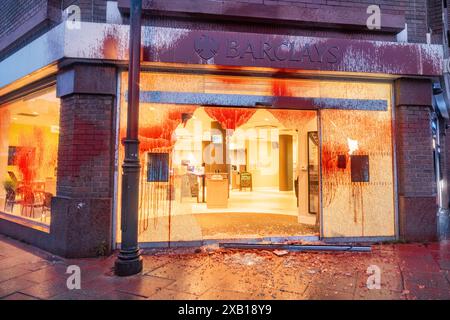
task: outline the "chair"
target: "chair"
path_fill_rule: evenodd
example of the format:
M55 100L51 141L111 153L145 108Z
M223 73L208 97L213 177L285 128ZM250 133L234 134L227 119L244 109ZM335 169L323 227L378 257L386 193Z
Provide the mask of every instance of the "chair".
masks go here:
M195 197L197 198L197 202L199 202L199 190L198 177L194 174L189 174L188 177L189 177L190 193L191 197Z
M11 181L12 181L17 185L19 181L18 180L14 172L12 171L8 171L8 175L10 176Z
M5 203L4 206L4 210L8 212L13 212L14 206L16 203L16 194L15 190L11 187L5 187L6 195Z
M45 217L47 213L51 213L51 203L53 195L52 193L46 192L44 194L44 198L42 207L42 211L41 220L45 220Z
M26 216L30 218L35 218L35 208L41 208L42 211L44 200L44 192L39 191L37 192L33 192L32 188L22 187L22 199L20 203L21 205L21 214L22 216Z

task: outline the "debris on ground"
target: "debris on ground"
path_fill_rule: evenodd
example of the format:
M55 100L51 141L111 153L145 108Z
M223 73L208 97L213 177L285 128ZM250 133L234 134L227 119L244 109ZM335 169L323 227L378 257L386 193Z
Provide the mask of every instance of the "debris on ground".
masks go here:
M225 258L225 261L230 263L243 265L250 266L260 264L264 263L265 258L255 253L247 253L243 254L237 253L232 255Z
M274 250L273 253L277 256L279 257L284 256L289 254L289 251L285 250Z

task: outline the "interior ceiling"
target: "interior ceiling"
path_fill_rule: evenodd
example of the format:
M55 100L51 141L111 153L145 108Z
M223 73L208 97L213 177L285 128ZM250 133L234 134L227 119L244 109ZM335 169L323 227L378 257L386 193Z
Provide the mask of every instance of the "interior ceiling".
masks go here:
M60 102L58 98L56 98L56 94L54 90L50 90L35 96L29 96L8 106L11 113L11 123L21 125L25 125L44 126L48 127L55 126L59 126L59 108Z

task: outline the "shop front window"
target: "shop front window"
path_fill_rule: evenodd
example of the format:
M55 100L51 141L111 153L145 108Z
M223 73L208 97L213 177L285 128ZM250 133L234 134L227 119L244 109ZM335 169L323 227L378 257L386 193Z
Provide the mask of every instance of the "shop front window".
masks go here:
M391 236L395 235L393 168L390 95L391 85L387 83L307 79L274 79L270 78L143 72L141 76L141 96L139 108L139 129L141 172L139 188L139 242L166 243L181 241L249 239L263 239L270 241L302 236L346 237L353 236ZM123 139L126 133L127 73L122 73L122 82L119 139ZM122 143L119 148L119 169L118 194L121 195L121 167L125 155ZM290 100L289 109L280 109L270 103ZM117 202L119 227L121 201L120 195ZM278 97L291 97L296 99L278 99ZM121 234L118 226L118 243Z
M56 195L56 177L59 134L59 123L60 103L56 96L54 88L28 96L0 107L0 176L2 185L0 189L0 212L24 219L49 225L51 217L51 198Z
M389 84L374 84L370 87L354 88L354 91L348 90L349 96L358 94L363 98L380 99L388 102L387 110L378 111L370 110L321 110L322 154L322 180L323 232L325 237L333 238L350 237L395 237L394 187L391 102L391 88ZM343 90L338 87L334 90Z

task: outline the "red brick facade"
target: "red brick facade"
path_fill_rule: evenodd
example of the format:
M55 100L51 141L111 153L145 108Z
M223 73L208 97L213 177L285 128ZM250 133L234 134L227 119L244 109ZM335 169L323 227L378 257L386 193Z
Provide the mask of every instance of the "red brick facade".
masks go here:
M64 256L77 257L96 255L101 246L105 246L106 251L110 249L112 226L112 213L113 168L114 150L114 97L100 95L74 94L61 98L61 128L58 164L58 183L57 196L53 200L53 218L52 226L56 233L55 238L64 237L64 241L55 242L57 252L61 252ZM58 230L65 230L60 236ZM84 231L80 235L80 230Z
M114 100L111 96L74 94L63 98L61 105L61 114L60 125L62 129L60 133L59 153L67 156L59 157L58 166L58 188L57 193L62 196L81 197L88 195L95 198L111 198L112 172L112 155L114 151L113 130L113 110Z
M84 61L72 68L71 61L62 61L57 76L58 95L61 99L57 197L53 198L51 235L36 235L34 231L22 231L20 238L26 241L36 240L37 245L67 257L94 256L103 245L109 250L112 242L112 230L114 186L114 173L117 67L104 64L99 66L99 60L90 65ZM348 0L344 1L318 0L226 0L222 1L194 0L190 3L199 7L199 14L187 18L181 13L163 11L166 2L143 0L146 16L142 22L147 25L184 27L190 29L196 29L312 36L319 37L396 41L398 21L405 21L408 25L408 42L425 43L427 31L432 30L433 42L440 42L441 25L440 0ZM432 94L430 80L416 80L400 79L395 82L395 118L393 126L395 132L399 220L400 237L407 240L427 241L436 239L436 187L430 122ZM72 4L80 5L82 20L88 22L106 22L106 0L34 0L23 2L4 0L0 12L0 61L61 21L61 10ZM316 21L317 27L309 28L294 18L278 23L265 23L254 9L262 6L274 12L291 5L299 8L324 10L330 14L337 9L363 13L372 4L380 5L382 14L390 14L397 23L388 30L369 31L359 18L354 23L360 27L339 26L339 20L332 27L325 21ZM217 20L217 7L221 4L248 11L254 20L236 17L229 19ZM19 233L17 226L0 221L6 233L13 234ZM127 22L126 1L118 0L125 23ZM153 5L159 5L157 14L150 16ZM167 5L179 2L185 4L185 0L167 0ZM352 13L346 16L348 24L352 24ZM450 177L450 165L447 165L445 174Z
M400 235L402 239L411 241L424 240L436 240L436 225L437 197L436 179L434 169L434 153L432 142L432 133L431 129L432 111L430 104L431 100L431 82L426 80L413 80L406 79L395 81L395 118L394 123L397 163L397 171Z

